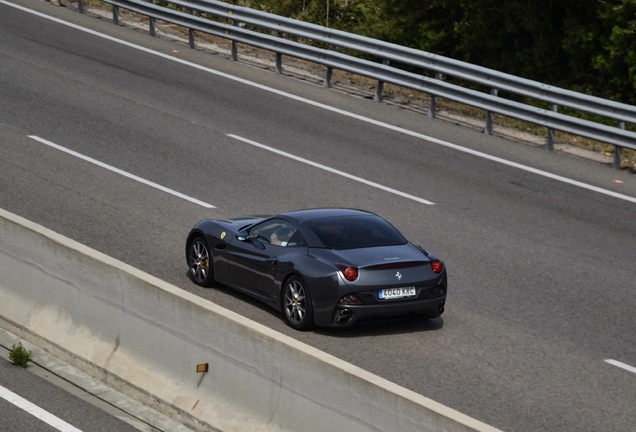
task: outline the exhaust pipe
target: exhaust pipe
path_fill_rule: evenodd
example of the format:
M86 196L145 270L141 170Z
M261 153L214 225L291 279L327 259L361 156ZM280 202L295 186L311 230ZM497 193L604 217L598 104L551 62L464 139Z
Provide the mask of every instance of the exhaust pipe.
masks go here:
M350 319L351 311L348 309L342 309L336 311L335 321L339 324L344 324Z

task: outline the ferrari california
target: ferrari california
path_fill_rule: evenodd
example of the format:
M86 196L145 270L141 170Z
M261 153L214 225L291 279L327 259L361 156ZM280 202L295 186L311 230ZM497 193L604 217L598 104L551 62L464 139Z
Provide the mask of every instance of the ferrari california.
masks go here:
M311 209L287 212L267 217L247 217L223 220L202 220L193 227L186 240L186 259L191 280L199 286L209 287L217 283L225 285L249 295L281 311L288 325L297 330L307 330L315 327L345 327L362 320L411 315L417 315L432 318L440 316L444 310L447 287L447 276L444 263L438 256L421 246L412 244L393 226L380 216L366 211L350 209Z

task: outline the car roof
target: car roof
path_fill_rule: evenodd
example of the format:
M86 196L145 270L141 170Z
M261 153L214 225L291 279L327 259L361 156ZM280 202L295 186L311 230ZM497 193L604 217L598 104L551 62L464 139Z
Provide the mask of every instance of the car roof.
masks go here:
M298 210L281 213L279 216L284 216L300 223L305 221L328 217L351 216L361 216L363 215L378 216L373 213L363 210L344 208L318 208L314 209L310 209Z

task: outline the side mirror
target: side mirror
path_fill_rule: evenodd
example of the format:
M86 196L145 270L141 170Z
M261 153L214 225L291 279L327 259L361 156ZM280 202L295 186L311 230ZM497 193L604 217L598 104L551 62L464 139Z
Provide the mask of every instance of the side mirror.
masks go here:
M240 241L246 241L248 238L248 231L246 230L242 230L237 233L237 239Z

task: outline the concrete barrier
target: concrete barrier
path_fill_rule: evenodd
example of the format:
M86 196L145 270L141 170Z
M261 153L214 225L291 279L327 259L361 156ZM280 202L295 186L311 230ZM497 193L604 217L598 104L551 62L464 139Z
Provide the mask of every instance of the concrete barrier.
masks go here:
M40 226L0 209L0 315L3 325L26 340L44 348L92 375L197 430L248 431L451 431L492 431L496 429L327 354L283 335ZM197 373L195 365L209 363L208 373Z

